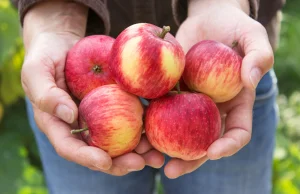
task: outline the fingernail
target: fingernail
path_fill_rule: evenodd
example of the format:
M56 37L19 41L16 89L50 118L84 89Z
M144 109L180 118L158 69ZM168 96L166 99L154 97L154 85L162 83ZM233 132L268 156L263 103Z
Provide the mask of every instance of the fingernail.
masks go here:
M102 165L96 164L94 165L97 169L104 170L109 170L111 166L106 164Z
M100 159L96 159L94 163L94 166L99 169L102 170L108 170L112 167L112 163L110 159L110 161L106 159L101 161L98 160Z
M56 109L56 114L55 112L56 116L57 116L61 119L65 121L65 122L72 123L74 119L74 111L65 105L59 104Z
M138 169L127 169L128 172L140 171Z
M262 74L260 69L256 67L252 69L250 73L250 80L254 89L256 89L257 86L261 78L261 74Z

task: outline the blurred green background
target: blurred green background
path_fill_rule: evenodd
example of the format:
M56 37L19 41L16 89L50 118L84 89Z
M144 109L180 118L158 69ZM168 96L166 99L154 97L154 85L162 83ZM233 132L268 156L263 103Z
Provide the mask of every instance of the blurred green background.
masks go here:
M24 95L20 82L20 71L24 54L22 46L22 41L20 37L18 16L16 10L10 5L8 0L0 0L0 194L42 194L47 193L39 156L35 142L27 120L24 99ZM275 54L275 69L279 83L279 91L278 102L280 110L280 122L278 127L276 136L277 140L273 166L274 170L273 177L273 194L300 194L300 51L299 47L300 43L300 0L288 0L283 12L283 18L280 44L278 49Z

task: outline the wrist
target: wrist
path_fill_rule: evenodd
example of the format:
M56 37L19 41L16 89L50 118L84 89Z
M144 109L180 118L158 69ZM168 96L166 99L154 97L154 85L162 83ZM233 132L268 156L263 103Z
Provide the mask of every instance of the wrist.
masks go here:
M88 12L88 8L83 5L78 3L61 0L54 1L44 1L32 7L26 14L24 18L23 33L24 38L28 40L40 33L46 32L63 33L70 33L80 37L83 37L85 34Z
M219 6L217 7L224 6L230 6L235 7L241 10L248 15L250 14L250 9L249 0L188 0L188 16L196 15L202 12L200 11L204 9L206 10L210 8L210 7L214 7Z

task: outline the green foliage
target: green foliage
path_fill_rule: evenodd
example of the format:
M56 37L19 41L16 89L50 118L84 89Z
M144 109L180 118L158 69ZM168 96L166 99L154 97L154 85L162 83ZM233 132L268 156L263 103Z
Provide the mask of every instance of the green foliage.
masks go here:
M47 193L41 168L39 157L37 153L34 137L29 127L26 116L26 111L24 101L20 101L6 109L2 122L0 124L0 154L1 158L0 163L0 193L13 194L17 193L24 194L42 194Z
M15 46L16 42L20 41L19 34L19 24L17 12L12 8L7 0L5 0L0 2L0 43L1 41L0 48L0 65L4 61L7 56L12 56L15 52Z
M289 0L286 5L283 11L283 17L282 22L280 42L278 50L276 51L274 68L279 81L278 84L279 84L280 92L289 95L295 90L300 90L300 66L299 68L300 62L299 48L300 42L300 12L299 14L300 1L296 0Z
M1 0L0 3L0 158L0 193L11 194L46 194L47 190L45 186L43 174L33 134L32 134L27 121L25 105L23 97L23 91L20 82L20 71L24 56L24 52L20 36L18 16L16 10L12 8L7 0Z
M283 95L279 96L278 101L280 113L280 120L278 128L277 137L276 136L277 141L275 153L274 158L274 173L273 178L274 190L273 194L296 194L300 193L300 170L299 166L300 162L300 92L293 92L289 98Z
M20 84L20 71L24 54L22 46L22 42L20 36L20 32L18 16L16 10L11 7L7 0L0 2L0 47L0 103L2 102L5 106L16 102L19 98L23 96L23 92L22 88Z
M0 102L0 122L1 120L3 115L4 109L2 104Z
M288 0L283 12L283 17L281 33L280 44L275 56L275 71L279 81L279 89L281 94L278 99L278 102L280 114L280 120L276 136L277 142L274 158L273 185L274 185L273 192L275 194L296 194L300 193L300 170L299 166L300 162L300 65L299 45L300 43L300 12L299 14L300 1L296 0Z

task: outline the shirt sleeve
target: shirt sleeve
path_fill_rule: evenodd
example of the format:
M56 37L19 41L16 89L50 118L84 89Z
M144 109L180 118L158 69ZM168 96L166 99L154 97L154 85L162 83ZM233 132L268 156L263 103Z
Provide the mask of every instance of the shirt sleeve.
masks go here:
M81 3L89 8L89 13L88 17L86 34L88 35L95 34L104 34L108 35L110 30L110 24L109 13L107 7L106 0L73 0L74 2ZM33 6L45 0L11 0L11 3L18 9L21 26L23 23L24 17L29 9Z

